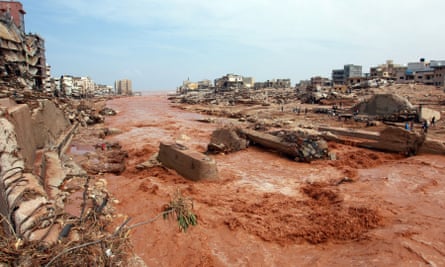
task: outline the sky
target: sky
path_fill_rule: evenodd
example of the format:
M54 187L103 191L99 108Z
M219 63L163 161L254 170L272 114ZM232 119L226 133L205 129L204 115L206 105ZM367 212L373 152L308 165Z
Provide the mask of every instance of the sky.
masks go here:
M45 39L47 62L52 67L52 77L66 74L91 77L96 83L114 85L115 80L132 79L134 91L148 91L171 90L181 85L184 80L198 81L205 79L213 80L229 73L252 77L259 82L273 79L290 78L293 84L314 76L330 77L332 69L342 68L346 64L362 65L364 72L369 72L369 67L384 63L388 58L399 64L418 61L421 57L430 60L444 60L445 21L442 17L445 9L445 1L441 0L279 0L62 0L21 0L25 10L26 32L37 33Z

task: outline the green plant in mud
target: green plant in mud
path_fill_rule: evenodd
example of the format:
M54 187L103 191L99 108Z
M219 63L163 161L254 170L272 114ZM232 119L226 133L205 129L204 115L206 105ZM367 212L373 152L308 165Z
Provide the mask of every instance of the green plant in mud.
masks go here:
M176 217L180 229L185 232L191 226L195 226L197 223L197 216L192 212L193 206L193 202L190 198L183 196L179 190L177 190L170 203L165 206L163 216L164 219L168 219L170 217Z

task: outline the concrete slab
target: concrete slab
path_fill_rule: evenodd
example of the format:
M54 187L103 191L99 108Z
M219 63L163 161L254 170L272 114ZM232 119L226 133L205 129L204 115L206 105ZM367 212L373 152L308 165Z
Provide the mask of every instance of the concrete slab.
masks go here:
M215 160L200 152L194 151L173 142L161 142L158 159L161 161L164 166L176 170L179 174L188 179L195 181L213 179L218 179L218 173Z

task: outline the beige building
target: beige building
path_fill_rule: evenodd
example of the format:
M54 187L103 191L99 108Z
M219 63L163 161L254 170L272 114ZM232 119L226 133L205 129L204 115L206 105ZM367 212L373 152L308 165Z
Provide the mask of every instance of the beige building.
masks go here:
M122 79L124 80L119 80L115 81L115 88L116 94L121 95L132 95L132 81L127 79Z

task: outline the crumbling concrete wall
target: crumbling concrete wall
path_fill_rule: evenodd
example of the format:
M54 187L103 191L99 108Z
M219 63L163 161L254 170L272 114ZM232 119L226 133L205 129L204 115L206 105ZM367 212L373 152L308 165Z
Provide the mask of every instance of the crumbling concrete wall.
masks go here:
M59 137L71 126L69 121L65 117L63 112L55 106L55 104L48 100L41 100L38 108L31 112L28 105L22 104L9 106L7 110L11 122L13 123L18 144L20 151L25 163L25 170L32 170L36 156L35 150L53 146L57 143Z
M173 169L185 178L195 181L211 179L218 179L218 173L215 160L203 154L172 142L161 142L159 152L158 158L161 163L167 167Z
M40 149L46 146L50 146L55 144L58 139L70 126L70 122L65 118L64 114L61 110L56 107L54 103L48 100L40 100L39 103L39 108L34 110L32 115L33 127L33 133L35 140L36 147Z

